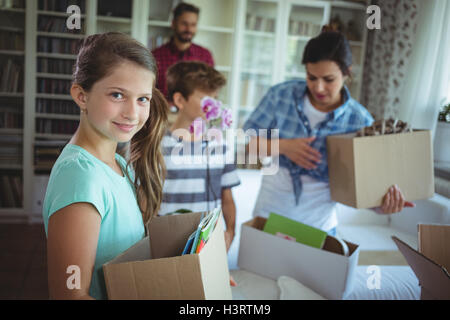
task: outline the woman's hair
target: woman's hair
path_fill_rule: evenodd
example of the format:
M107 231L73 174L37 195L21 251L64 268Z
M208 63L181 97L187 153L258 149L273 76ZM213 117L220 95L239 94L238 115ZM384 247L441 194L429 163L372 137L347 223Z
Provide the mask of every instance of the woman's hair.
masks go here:
M324 26L321 34L309 40L303 52L302 64L306 65L308 63L316 63L321 61L330 60L337 64L344 75L350 76L350 67L352 63L352 55L350 46L345 36L341 33L328 26Z
M160 91L156 88L154 82L153 86L149 117L142 129L132 137L130 147L130 157L127 166L131 165L135 172L134 184L138 203L142 213L144 225L159 211L162 198L162 190L165 173L164 160L160 149L160 145L167 122L168 112L168 105ZM126 34L115 32L97 34L86 37L82 42L74 67L73 82L81 86L88 93L96 82L111 74L115 67L122 62L130 61L152 72L157 80L157 66L151 52L137 41ZM125 170L130 181L127 170Z
M187 99L193 94L195 90L201 90L207 92L211 92L222 88L226 83L225 77L217 70L205 63L197 61L180 61L168 68L167 73L167 87L169 100L173 100L173 95L177 92L181 93L184 98Z

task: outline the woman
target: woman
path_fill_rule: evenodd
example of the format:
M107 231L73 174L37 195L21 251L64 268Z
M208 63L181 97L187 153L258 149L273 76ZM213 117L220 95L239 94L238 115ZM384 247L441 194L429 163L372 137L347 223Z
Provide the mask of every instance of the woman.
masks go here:
M325 31L307 43L302 60L307 72L307 79L287 81L271 88L244 125L244 130L253 129L279 129L279 150L271 150L270 135L266 138L253 136L249 144L256 144L271 156L279 156L280 168L276 174L264 176L253 214L267 217L271 211L323 230L332 235L336 235L337 218L336 211L337 203L331 200L329 185L326 149L326 136L354 132L373 123L373 118L365 108L351 97L345 82L351 75L352 56L348 42L342 34L332 31ZM411 207L415 204L406 201L397 186L392 186L384 197L382 206L374 209L377 213L387 214L401 211L405 207Z

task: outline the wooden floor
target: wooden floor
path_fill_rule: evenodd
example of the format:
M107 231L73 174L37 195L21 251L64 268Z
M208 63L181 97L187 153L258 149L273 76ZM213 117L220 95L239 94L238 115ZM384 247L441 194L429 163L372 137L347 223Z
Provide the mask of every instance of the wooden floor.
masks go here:
M25 299L29 300L42 299L48 299L47 268L46 245L46 238L43 224L0 224L0 300L6 300Z

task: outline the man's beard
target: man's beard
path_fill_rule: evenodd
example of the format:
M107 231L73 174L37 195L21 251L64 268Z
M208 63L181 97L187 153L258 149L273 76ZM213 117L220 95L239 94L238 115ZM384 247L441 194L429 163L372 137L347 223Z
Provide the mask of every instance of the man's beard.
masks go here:
M177 40L183 43L188 43L192 42L192 40L195 34L189 33L175 33ZM188 37L187 39L186 35L190 35L189 39Z

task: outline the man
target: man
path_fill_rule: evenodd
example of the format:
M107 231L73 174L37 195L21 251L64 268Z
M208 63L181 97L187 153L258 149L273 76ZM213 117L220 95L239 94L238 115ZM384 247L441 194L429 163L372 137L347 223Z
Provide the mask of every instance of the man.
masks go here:
M214 67L214 61L212 55L208 49L207 49L191 42L196 33L199 14L199 8L193 5L182 2L174 9L172 24L173 35L169 42L157 48L152 51L158 65L158 72L157 87L167 98L166 70L172 65L177 62L182 60L189 61L200 61Z

